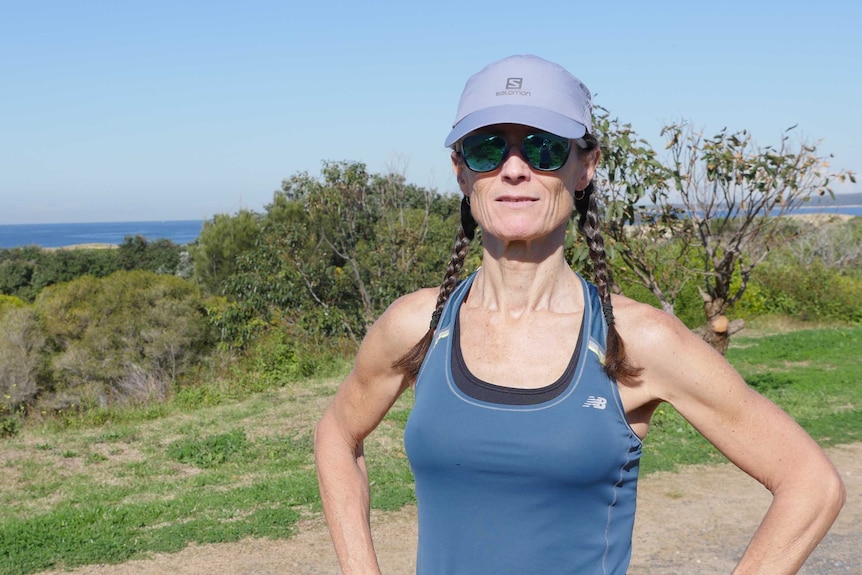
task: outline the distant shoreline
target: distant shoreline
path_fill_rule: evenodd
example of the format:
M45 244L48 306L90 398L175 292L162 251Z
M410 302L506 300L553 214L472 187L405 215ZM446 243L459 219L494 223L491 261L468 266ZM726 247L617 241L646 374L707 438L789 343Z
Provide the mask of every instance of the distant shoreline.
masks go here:
M177 220L173 221L78 223L56 224L20 224L0 225L0 248L5 249L31 247L50 249L87 246L95 249L104 246L118 246L124 243L127 238L141 236L147 241L169 240L178 245L185 245L196 241L202 230L205 222L201 220Z
M169 240L178 245L186 245L196 242L205 224L205 220L164 220L166 221L51 224L0 224L0 249L8 249L36 247L48 250L67 249L111 249L120 246L127 237L141 236L148 241ZM841 216L843 220L862 216L862 203L853 196L852 203L817 203L800 206L783 215L790 217L808 217Z
M120 244L102 243L84 243L80 244L75 244L59 246L39 248L48 251L95 249L118 249Z

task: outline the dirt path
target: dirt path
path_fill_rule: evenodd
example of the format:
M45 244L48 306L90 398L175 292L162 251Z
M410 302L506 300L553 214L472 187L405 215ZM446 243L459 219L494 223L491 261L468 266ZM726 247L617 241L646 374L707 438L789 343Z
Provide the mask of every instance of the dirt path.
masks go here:
M641 480L633 558L629 575L728 575L768 505L771 498L765 489L731 465L690 467L681 473L651 475ZM193 546L175 554L154 556L150 559L131 561L121 565L83 567L70 573L74 575L337 575L339 571L325 527L320 521L302 525L299 535L289 540L248 540L233 544ZM801 575L862 574L862 443L829 449L830 455L842 473L848 492L847 504L832 530L801 571ZM415 508L408 508L396 513L378 514L373 517L375 536L383 572L388 575L408 575L413 573L416 531ZM59 575L66 572L53 571L41 575Z

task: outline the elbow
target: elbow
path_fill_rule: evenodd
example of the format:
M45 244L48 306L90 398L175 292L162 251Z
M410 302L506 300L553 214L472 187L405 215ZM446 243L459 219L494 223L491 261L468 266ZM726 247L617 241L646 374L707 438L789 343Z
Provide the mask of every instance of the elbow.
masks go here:
M832 479L830 483L830 501L834 510L836 517L846 502L846 488L844 483L838 470L833 467Z
M784 504L796 507L800 510L804 509L810 521L824 529L824 533L836 519L845 503L846 497L846 489L840 473L833 463L827 459L825 456L814 464L807 466L800 476L794 477L772 492L775 497L782 500Z
M362 449L362 442L345 431L331 409L327 409L313 430L313 446L316 464L319 470L321 465L325 465L332 460L341 458L344 454L355 459L361 455Z
M817 491L820 495L820 510L824 517L829 519L830 523L835 520L845 503L846 499L846 488L840 473L834 465L830 465L830 468L821 475Z

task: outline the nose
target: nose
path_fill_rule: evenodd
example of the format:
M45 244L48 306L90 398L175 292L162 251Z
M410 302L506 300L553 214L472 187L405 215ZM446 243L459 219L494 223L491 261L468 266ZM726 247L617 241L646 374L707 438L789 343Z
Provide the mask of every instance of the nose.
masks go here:
M531 173L530 167L519 146L509 144L506 157L503 160L501 171L501 176L504 180L515 183L529 180Z

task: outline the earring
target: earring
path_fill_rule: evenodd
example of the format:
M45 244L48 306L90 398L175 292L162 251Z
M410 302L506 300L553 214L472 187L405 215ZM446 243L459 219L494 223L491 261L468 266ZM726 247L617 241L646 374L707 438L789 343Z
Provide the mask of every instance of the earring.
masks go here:
M574 194L574 199L577 201L582 201L585 199L586 195L586 189L582 189L584 190L576 190Z
M469 205L470 207L470 196L466 196L465 194L464 199L466 203L468 207Z

